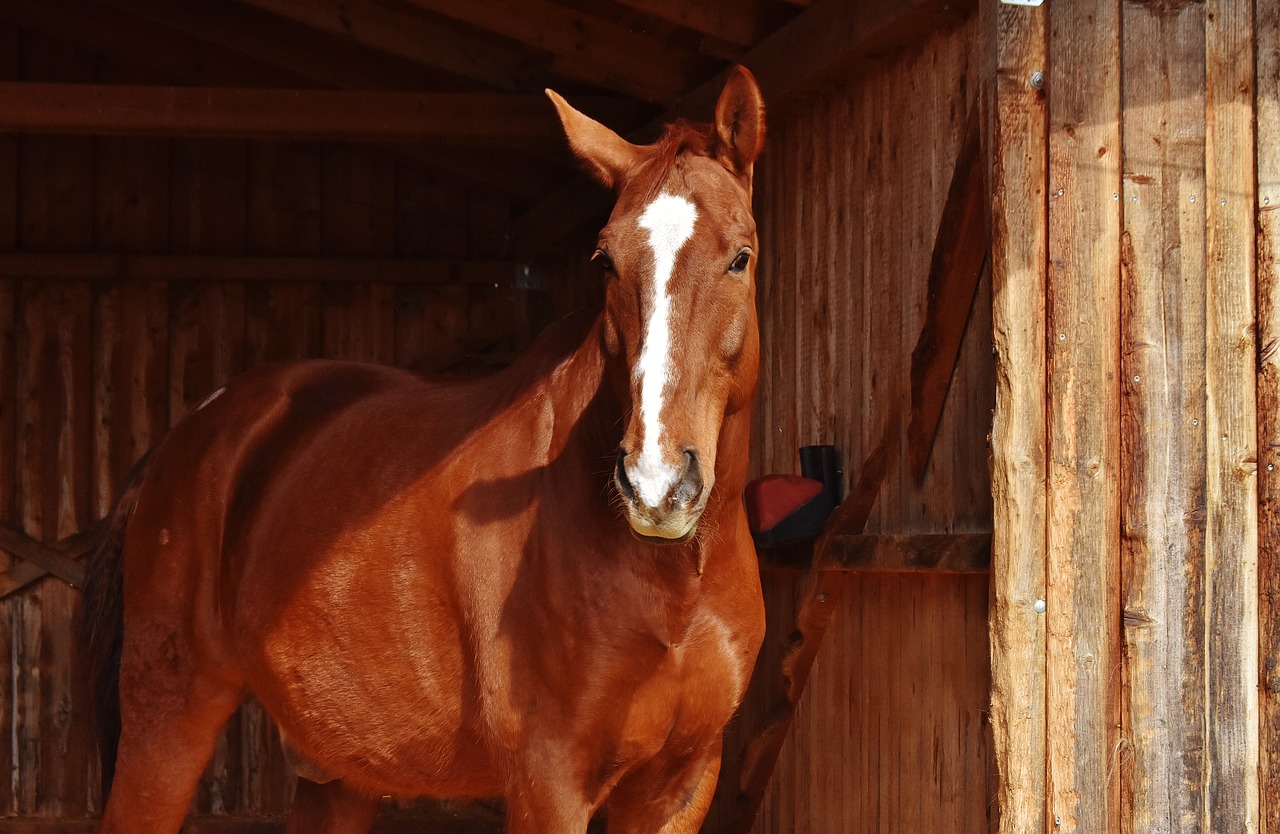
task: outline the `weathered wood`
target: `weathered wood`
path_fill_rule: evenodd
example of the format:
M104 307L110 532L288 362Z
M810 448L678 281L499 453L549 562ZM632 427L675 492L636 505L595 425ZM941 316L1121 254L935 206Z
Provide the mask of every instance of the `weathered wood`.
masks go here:
M990 248L990 234L988 228L984 169L981 163L981 122L979 110L975 107L971 115L946 201L934 246L928 281L927 306L924 324L912 355L911 372L911 416L907 432L909 463L917 484L923 483L946 399L986 257Z
M1206 393L1207 505L1204 590L1206 681L1207 830L1257 830L1259 817L1258 764L1258 552L1255 267L1254 196L1256 187L1254 115L1255 63L1253 51L1254 7L1252 0L1210 0L1206 5L1206 284Z
M984 4L981 9L984 64L991 77L986 150L990 163L992 246L993 335L996 358L995 412L991 437L993 509L991 647L992 685L991 725L999 785L1000 834L1049 831L1045 817L1047 797L1046 627L1044 614L1035 612L1035 602L1046 598L1047 443L1046 356L1047 171L1047 103L1043 90L1031 86L1032 73L1047 71L1048 11Z
M1204 192L1204 5L1194 4L1166 7L1126 3L1123 10L1124 174L1121 297L1121 452L1125 465L1120 484L1126 707L1122 718L1128 755L1121 761L1123 832L1203 832L1206 773L1204 754L1204 623L1202 611L1205 505L1205 313L1203 196Z
M1256 104L1258 187L1255 206L1258 227L1257 258L1259 375L1258 380L1258 500L1259 512L1258 551L1260 678L1259 734L1261 815L1259 829L1262 834L1280 834L1280 770L1280 214L1280 130L1280 4L1273 0L1260 0L1256 4L1257 59Z
M26 278L44 281L139 282L203 283L210 282L360 282L427 284L491 284L511 285L516 282L522 265L511 261L433 259L297 256L145 255L91 253L20 253L0 253L0 278Z
M759 40L768 29L765 17L772 10L764 3L735 0L703 0L697 3L688 3L681 0L620 0L624 5L652 16L699 32L741 47L749 46Z
M562 135L544 96L441 93L164 87L23 82L0 82L0 131L24 133L51 133L150 136L187 136L325 140L481 140L515 142L555 141ZM615 125L635 120L637 109L633 102L599 97L575 97L575 106Z
M991 535L987 533L843 534L835 529L826 533L830 540L828 569L849 572L906 573L924 572L965 574L990 572ZM759 555L762 564L775 569L795 569L812 564L813 542L805 542L780 548L761 551Z
M1048 332L1049 469L1047 603L1049 809L1062 832L1115 831L1120 825L1119 769L1114 766L1120 735L1119 472L1119 323L1121 147L1120 142L1120 3L1109 0L1048 5L1051 43L1046 84L1049 91Z

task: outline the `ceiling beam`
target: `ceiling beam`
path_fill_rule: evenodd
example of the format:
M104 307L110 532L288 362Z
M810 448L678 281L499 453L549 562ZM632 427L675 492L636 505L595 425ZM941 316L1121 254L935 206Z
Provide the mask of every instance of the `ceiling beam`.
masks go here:
M475 85L438 73L441 78L430 77L431 71L417 64L250 6L218 0L185 0L179 4L168 0L98 0L113 8L131 27L139 24L165 27L185 38L198 39L225 51L223 63L233 64L246 58L276 66L318 85L344 89L354 88L386 91L438 89L440 80L452 81L453 92L479 91ZM129 58L146 57L145 47L130 54Z
M488 40L468 34L418 15L366 0L238 0L249 5L351 42L480 83L492 89L510 92L527 92L538 89L539 84L530 82L531 76L544 77L546 71L526 56Z
M835 71L869 55L890 52L929 33L966 17L977 0L867 0L858 3L845 0L816 0L804 12L744 55L739 63L748 67L758 80L767 106L773 108L807 91ZM608 207L608 195L592 181L582 176L527 211L513 223L513 244L520 257L533 257L599 217ZM663 125L676 117L708 120L729 71L725 69L677 100L665 115L629 136L634 141L652 141Z
M438 140L506 143L559 141L562 128L542 95L511 95L307 90L276 90L0 82L0 132L291 139L300 140ZM639 104L627 100L598 98L587 100L589 108L608 121L634 120Z
M621 4L645 14L692 30L739 47L747 47L762 39L765 33L777 27L778 20L769 21L774 5L740 0L700 0L693 2L686 0L619 0ZM782 12L782 21L790 15L780 7L776 7Z
M499 0L495 2L473 2L466 0L407 0L416 7L483 29L554 56L551 68L553 73L665 106L716 64L695 52L548 0Z

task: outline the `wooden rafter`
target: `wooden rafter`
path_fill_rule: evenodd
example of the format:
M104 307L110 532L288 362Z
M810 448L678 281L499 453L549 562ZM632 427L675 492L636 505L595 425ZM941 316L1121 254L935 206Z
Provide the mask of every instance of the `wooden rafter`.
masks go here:
M421 15L406 12L368 0L239 0L268 12L369 48L381 51L507 92L527 91L538 86L527 81L535 68L527 57L483 38L464 33Z
M552 67L554 73L649 101L665 105L686 90L692 81L704 75L709 67L708 62L696 53L546 0L508 0L496 3L458 2L451 0L408 0L416 7L493 32L554 56Z
M767 4L737 0L700 0L696 3L685 0L621 0L623 5L659 19L664 20L740 47L746 47L757 42L771 29Z
M243 281L314 282L336 282L349 281L387 283L513 285L519 279L522 265L509 261L429 259L425 260L364 258L109 254L95 253L0 253L0 278L91 281L239 282Z
M440 89L447 77L389 53L374 51L348 39L315 29L250 6L209 0L185 0L181 4L162 0L98 0L113 9L113 13L128 28L144 25L164 27L172 32L207 43L211 51L220 48L226 52L222 63L236 63L246 59L267 64L317 84L342 89L365 89L382 91ZM458 92L478 91L472 83L469 90L456 81L450 85ZM131 52L129 56L145 57L148 46Z
M0 131L85 134L187 136L327 140L413 140L548 141L559 139L560 127L543 96L307 90L274 90L0 82ZM637 112L633 102L596 98L585 103L589 109L612 114L606 118L628 120Z

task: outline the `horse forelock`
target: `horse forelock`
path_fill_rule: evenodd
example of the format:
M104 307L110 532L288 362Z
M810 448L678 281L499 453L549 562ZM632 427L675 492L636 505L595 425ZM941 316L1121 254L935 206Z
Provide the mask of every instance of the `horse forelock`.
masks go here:
M680 118L667 125L659 140L648 147L648 159L642 169L642 174L647 180L642 202L645 206L652 203L660 194L680 160L686 156L697 156L710 157L714 141L714 130L712 125L695 123Z

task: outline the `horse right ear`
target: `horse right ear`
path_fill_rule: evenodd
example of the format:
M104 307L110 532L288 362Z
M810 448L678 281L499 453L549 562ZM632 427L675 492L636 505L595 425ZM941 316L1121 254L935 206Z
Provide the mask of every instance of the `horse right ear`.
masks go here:
M640 155L640 148L630 143L608 128L573 108L564 98L547 88L546 93L555 106L572 150L587 166L591 174L609 189L617 189Z

